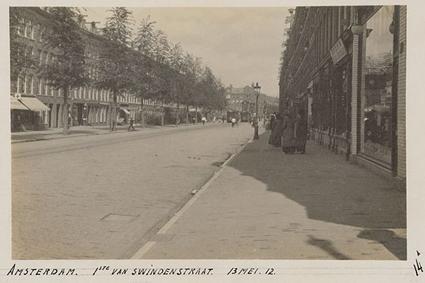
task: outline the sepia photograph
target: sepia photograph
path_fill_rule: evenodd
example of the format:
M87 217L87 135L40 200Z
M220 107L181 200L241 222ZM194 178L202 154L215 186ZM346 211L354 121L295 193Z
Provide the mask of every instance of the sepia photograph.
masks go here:
M422 94L425 39L423 35L423 5L416 0L383 1L355 0L231 0L176 0L64 1L10 0L0 8L0 50L0 85L7 94L0 103L0 208L0 282L127 282L131 283L174 282L316 282L420 282L425 275L422 265L425 249L423 224L425 195L422 188L425 135L422 128L425 98Z
M345 6L244 7L122 7L9 6L11 181L11 259L16 260L188 259L287 260L407 260L406 167L406 60L407 6L402 5ZM254 274L260 270L234 270L228 272Z

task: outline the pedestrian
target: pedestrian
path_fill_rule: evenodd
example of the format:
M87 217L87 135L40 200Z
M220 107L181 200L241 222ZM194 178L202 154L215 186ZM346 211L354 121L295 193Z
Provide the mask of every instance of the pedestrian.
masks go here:
M236 122L236 118L233 117L231 120L231 124L233 128L234 127L237 121Z
M207 120L205 116L204 115L201 119L203 125L205 125L206 120Z
M282 128L283 123L281 115L278 112L275 117L276 117L273 124L273 129L272 127L269 139L269 144L270 144L276 147L280 147L281 146Z
M299 110L297 114L296 118L294 122L294 128L295 146L295 150L300 153L304 154L306 149L307 133L307 121L303 110Z
M128 131L133 130L131 131L135 131L136 130L134 126L134 121L133 117L130 117Z
M281 138L282 151L286 153L293 153L295 152L295 148L294 127L294 121L293 117L290 113L286 112L284 115L283 119L282 128L282 140Z
M275 112L271 114L270 117L270 129L273 129L274 123L276 119L276 114Z

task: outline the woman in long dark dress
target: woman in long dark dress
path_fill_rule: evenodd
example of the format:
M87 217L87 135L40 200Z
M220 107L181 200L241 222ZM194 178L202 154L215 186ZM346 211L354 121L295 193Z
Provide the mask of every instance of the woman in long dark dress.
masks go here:
M274 143L275 128L276 124L275 121L276 123L276 116L273 112L273 114L271 114L270 121L270 134L268 142L271 145L275 144Z
M297 114L295 121L294 128L295 146L295 150L304 154L305 152L307 136L307 121L304 114L304 111L300 110Z
M281 141L282 145L282 151L286 153L294 153L295 149L294 125L294 120L290 114L286 113L284 116L282 126L282 137Z
M282 121L280 113L276 114L276 118L273 124L273 129L271 133L271 139L270 144L275 145L273 146L280 147L281 145L282 126Z

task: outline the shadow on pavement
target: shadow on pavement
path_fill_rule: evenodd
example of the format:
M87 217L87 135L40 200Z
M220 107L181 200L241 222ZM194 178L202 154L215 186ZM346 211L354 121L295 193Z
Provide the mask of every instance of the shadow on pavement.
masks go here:
M375 229L383 229L406 228L406 194L394 188L392 182L358 166L345 161L343 157L330 152L322 146L308 143L306 154L284 154L280 149L267 144L268 132L262 134L259 140L247 145L241 154L231 161L228 165L238 170L244 175L253 177L267 185L269 191L279 193L303 206L307 212L307 216L311 219L333 223L353 226L372 230L362 236L381 242L397 256L403 259L403 252L395 252L406 248L406 241L396 240L388 241L387 234L383 234ZM330 243L323 242L316 239L311 239L310 244L319 245L331 253Z
M375 229L373 230L364 230L358 234L358 238L366 239L375 241L380 243L386 247L388 251L389 251L399 259L403 260L407 260L407 242L405 238L398 237L393 231L385 230L379 230Z
M336 250L331 241L322 239L316 238L313 236L309 235L309 240L306 242L309 244L317 247L328 253L331 256L336 259L342 260L346 260L350 259L350 258Z

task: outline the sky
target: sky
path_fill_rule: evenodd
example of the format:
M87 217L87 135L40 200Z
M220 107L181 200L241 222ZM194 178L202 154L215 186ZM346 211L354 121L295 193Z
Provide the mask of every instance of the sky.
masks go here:
M142 19L150 15L151 19L156 22L156 28L165 32L171 42L180 44L185 51L201 58L204 66L209 66L217 77L227 86L231 84L235 87L243 87L257 81L261 87L261 92L271 96L278 97L278 83L279 65L285 25L285 19L288 14L288 9L284 7L192 7L131 7L133 21L136 28ZM86 21L99 21L98 26L103 26L106 18L109 14L109 8L88 7L81 10L87 16Z

